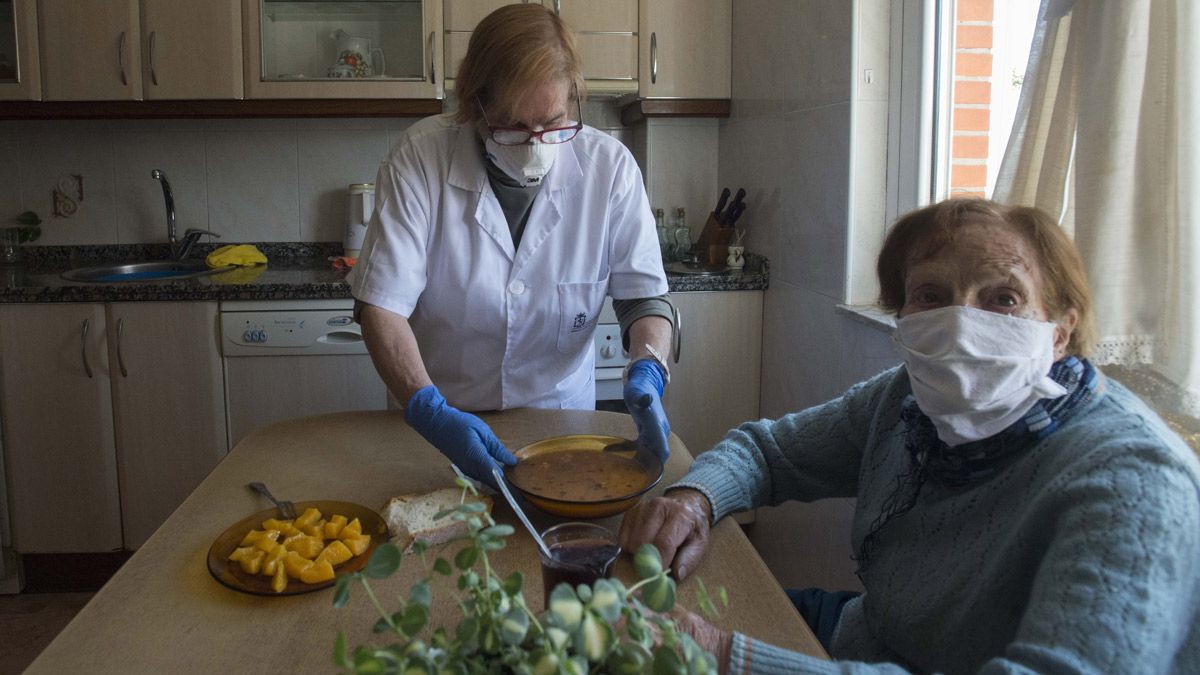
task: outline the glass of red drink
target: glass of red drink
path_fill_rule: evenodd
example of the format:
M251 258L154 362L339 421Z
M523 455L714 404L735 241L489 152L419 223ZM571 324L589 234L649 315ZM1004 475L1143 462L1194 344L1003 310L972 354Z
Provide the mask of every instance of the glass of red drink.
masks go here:
M604 527L592 523L566 522L547 529L541 535L552 555L552 559L539 552L543 584L544 597L547 604L552 590L561 583L569 583L572 587L582 584L590 585L600 578L609 577L611 566L621 552L616 535Z

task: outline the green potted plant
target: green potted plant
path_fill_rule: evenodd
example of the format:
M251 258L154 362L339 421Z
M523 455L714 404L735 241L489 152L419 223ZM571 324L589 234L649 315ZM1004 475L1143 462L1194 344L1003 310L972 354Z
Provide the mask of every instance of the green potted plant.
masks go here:
M40 237L41 231L40 225L42 221L34 211L26 211L17 216L12 220L17 224L0 228L0 262L13 263L19 261L19 244L36 241Z
M382 616L374 625L375 633L388 634L391 645L361 645L348 652L344 633L337 636L333 658L337 667L359 673L528 673L532 675L606 673L700 674L718 672L714 656L702 649L665 614L676 605L676 585L664 569L656 548L648 544L638 548L633 561L640 580L628 588L618 579L600 579L590 586L561 584L552 591L547 610L538 614L526 604L522 590L524 580L518 571L503 577L491 566L487 552L504 548L513 527L496 523L480 502L467 502L436 515L466 522L469 532L456 540L465 542L451 560L438 556L429 561L427 547L415 543L412 554L424 567L424 573L395 612L383 609L368 580L388 578L399 568L403 555L398 546L387 542L377 548L362 571L337 578L333 605L341 607L347 604L352 586L359 585ZM429 627L433 583L440 577L450 577L456 568L461 618L456 626ZM717 608L700 583L699 609L712 616ZM474 492L474 486L460 478L458 485L466 492ZM719 590L720 601L728 603L723 589Z

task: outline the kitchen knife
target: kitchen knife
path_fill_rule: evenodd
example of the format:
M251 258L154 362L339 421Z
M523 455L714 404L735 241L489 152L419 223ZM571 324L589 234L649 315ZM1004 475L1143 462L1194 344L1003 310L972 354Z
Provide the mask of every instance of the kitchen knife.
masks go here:
M718 203L714 212L714 215L718 223L722 222L722 213L731 194L729 188L724 188L720 196Z
M728 208L723 221L724 226L728 227L732 227L732 221L735 211L740 207L744 208L742 200L746 197L746 190L743 188L739 188Z
M746 209L746 205L743 201L735 204L730 207L730 212L728 216L726 225L729 227L734 227L737 221Z

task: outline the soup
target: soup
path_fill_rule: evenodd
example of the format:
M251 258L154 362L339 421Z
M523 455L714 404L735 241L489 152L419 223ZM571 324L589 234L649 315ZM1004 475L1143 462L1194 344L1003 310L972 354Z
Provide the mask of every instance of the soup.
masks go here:
M509 470L509 478L525 492L551 499L576 502L596 502L623 498L633 494L648 486L652 480L635 460L615 453L584 450L571 450L560 452L547 452L523 460Z

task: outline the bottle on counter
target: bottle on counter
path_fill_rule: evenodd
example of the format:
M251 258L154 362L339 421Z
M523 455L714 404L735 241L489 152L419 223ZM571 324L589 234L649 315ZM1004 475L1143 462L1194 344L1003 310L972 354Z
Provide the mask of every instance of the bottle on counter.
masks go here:
M684 260L690 256L692 245L690 228L687 226L685 210L683 207L677 207L670 236L672 244L673 255L672 256L674 260Z
M673 247L669 232L665 223L665 216L663 208L656 208L654 212L656 232L660 249L660 254L663 262L667 262L671 260Z

